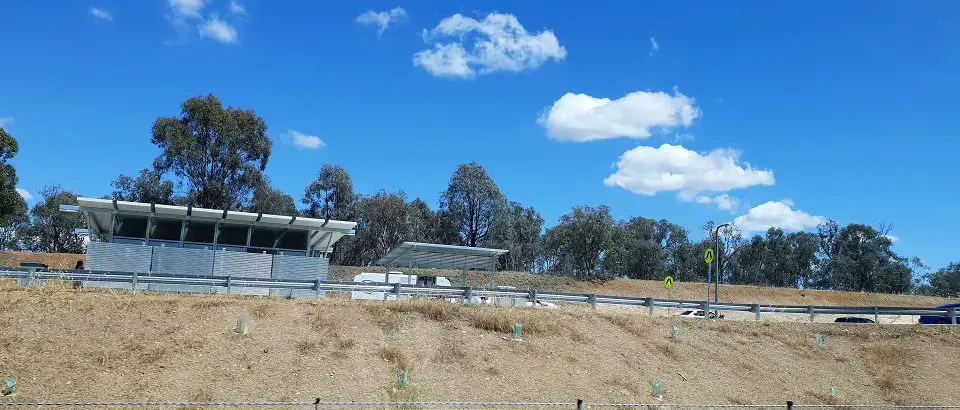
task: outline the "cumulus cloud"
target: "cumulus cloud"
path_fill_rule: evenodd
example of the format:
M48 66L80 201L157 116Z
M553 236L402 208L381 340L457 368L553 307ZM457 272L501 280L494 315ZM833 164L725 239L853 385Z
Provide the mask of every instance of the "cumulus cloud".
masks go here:
M358 16L355 21L360 24L365 25L376 25L378 30L378 35L382 35L392 23L395 24L406 17L407 15L406 11L400 7L396 7L388 11L376 12L370 10Z
M503 71L514 72L537 69L549 60L563 61L568 53L551 30L545 30L536 34L529 34L515 16L509 14L491 13L481 21L458 14L445 18L432 30L424 30L423 37L426 42L434 42L433 48L419 51L413 55L414 65L422 67L435 76L471 78L478 74L486 74ZM442 39L452 39L448 42L441 42Z
M701 193L722 192L759 185L775 185L774 173L770 170L755 169L748 163L740 161L740 152L732 149L717 149L706 154L702 154L678 145L663 144L659 147L638 146L624 153L616 164L617 171L605 179L604 183L609 186L618 186L634 193L651 196L664 191L675 191L680 199L690 201Z
M650 37L651 48L650 49L650 56L652 56L655 52L659 50L659 45L655 39L654 37Z
M661 92L637 91L615 100L594 97L584 94L566 93L538 118L538 123L546 128L548 136L554 140L581 142L624 137L641 139L650 137L653 129L668 129L680 127L689 127L700 114L700 110L696 107L694 99L674 90L673 94Z
M730 196L726 194L722 194L712 197L704 195L699 195L694 198L695 202L702 204L712 204L716 205L718 209L726 211L734 211L739 205L739 199Z
M22 188L16 188L17 193L25 200L30 200L33 198L31 194L26 190Z
M200 18L200 12L204 5L204 0L168 0L168 4L177 17L186 18Z
M102 20L109 21L113 21L113 17L112 14L105 10L98 8L90 8L90 14L95 17Z
M14 118L12 117L0 117L0 127L5 127L10 124L14 122Z
M888 234L883 236L885 237L891 241L891 243L895 243L899 241L899 237L892 235Z
M235 43L238 37L235 29L229 24L221 20L215 15L204 23L197 27L201 36L209 37L223 43Z
M231 0L229 4L229 9L230 13L240 15L246 15L246 11L244 7L238 2L235 0Z
M817 226L825 221L824 217L810 215L802 211L793 209L794 203L789 200L769 201L749 210L745 215L739 216L734 219L734 224L744 232L762 232L772 227L776 227L786 230L801 230Z
M326 146L325 142L320 138L316 136L310 135L294 130L290 130L286 133L295 146L306 149L319 149Z

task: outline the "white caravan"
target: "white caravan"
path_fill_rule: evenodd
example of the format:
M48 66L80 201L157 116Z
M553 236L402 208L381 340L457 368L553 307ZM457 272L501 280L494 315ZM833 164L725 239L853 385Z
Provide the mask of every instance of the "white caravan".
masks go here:
M446 277L438 276L426 276L408 275L401 272L390 272L388 279L384 273L361 273L355 276L353 281L363 283L395 283L422 286L451 286L451 282ZM354 291L352 294L352 299L359 300L397 300L396 295L386 294L382 291Z

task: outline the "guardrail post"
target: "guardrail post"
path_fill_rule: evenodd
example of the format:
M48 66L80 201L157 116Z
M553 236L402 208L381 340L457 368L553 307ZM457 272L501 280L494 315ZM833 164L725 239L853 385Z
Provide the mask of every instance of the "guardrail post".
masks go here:
M131 289L134 294L137 290L138 280L138 273L136 272L132 272L132 276Z
M472 288L469 286L463 287L464 291L464 295L463 304L467 304L471 303L472 299Z
M531 306L536 307L537 303L537 294L536 290L529 290L528 293L528 297L531 303Z
M322 279L318 278L315 281L314 286L315 294L318 299L321 295L321 280Z
M400 283L394 283L392 284L393 288L392 293L395 295L396 299L396 300L400 300Z
M644 304L648 307L648 313L651 317L652 316L654 312L654 308L653 299L652 297L646 297L645 300Z
M584 410L584 403L582 399L578 399L577 402L577 410Z
M811 306L808 306L807 310L808 310L810 321L812 324L815 320L814 308L811 304Z
M701 307L701 309L704 313L704 316L703 316L705 320L709 320L709 301L705 301L700 303Z
M949 310L949 314L951 318L951 323L954 325L958 324L957 319L957 308L955 307L950 307Z
M793 401L787 401L787 409L789 410L793 410L794 405Z
M874 307L874 320L875 324L880 324L879 317L879 307Z
M751 309L755 314L755 321L760 321L761 317L760 316L760 305L758 304L753 304L752 308Z
M588 303L592 306L590 307L596 308L597 306L597 299L596 294L591 294L589 295L588 296Z
M226 282L227 294L232 294L232 276L230 275L229 274L226 278Z

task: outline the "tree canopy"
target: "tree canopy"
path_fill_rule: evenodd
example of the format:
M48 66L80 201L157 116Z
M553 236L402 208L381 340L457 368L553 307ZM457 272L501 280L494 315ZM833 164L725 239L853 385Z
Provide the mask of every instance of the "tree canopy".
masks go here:
M267 126L263 119L252 110L229 107L224 108L219 99L212 95L193 97L182 103L180 117L160 117L154 123L152 129L152 142L163 151L154 161L154 168L161 174L170 172L184 181L188 188L188 200L196 206L217 209L238 209L243 201L262 181L264 171L271 153L272 143L267 134Z
M4 128L0 127L0 225L5 225L9 224L16 218L21 218L26 213L27 207L26 202L16 190L17 185L19 181L14 166L8 162L19 152L19 146L17 140L7 132Z
M470 247L482 246L487 235L493 224L498 213L505 205L505 200L499 189L483 167L475 161L467 164L461 164L451 178L448 187L441 200L441 206L459 226L462 243Z

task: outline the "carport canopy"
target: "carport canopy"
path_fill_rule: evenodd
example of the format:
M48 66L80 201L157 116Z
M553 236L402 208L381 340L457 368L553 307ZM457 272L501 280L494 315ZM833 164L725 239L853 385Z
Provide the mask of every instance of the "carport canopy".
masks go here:
M411 242L403 242L378 260L377 265L386 267L389 275L389 268L394 267L442 269L463 271L472 270L489 271L491 288L495 287L494 276L499 256L506 254L508 250L485 248ZM464 275L463 280L466 284L466 276Z
M376 265L391 267L430 268L439 269L476 270L495 270L498 257L508 252L508 250L448 245L408 242L403 242L378 260Z

